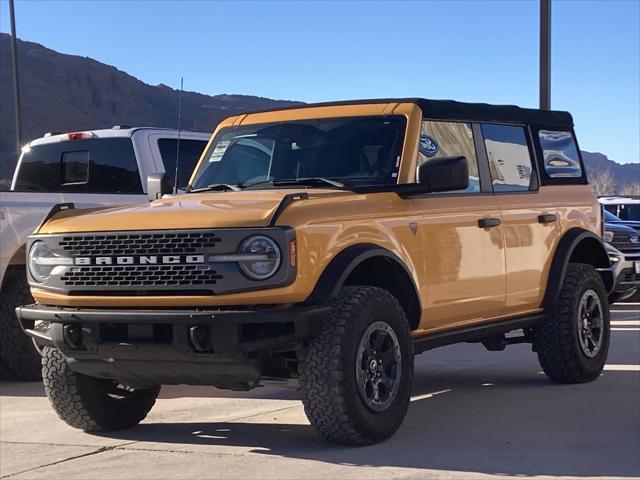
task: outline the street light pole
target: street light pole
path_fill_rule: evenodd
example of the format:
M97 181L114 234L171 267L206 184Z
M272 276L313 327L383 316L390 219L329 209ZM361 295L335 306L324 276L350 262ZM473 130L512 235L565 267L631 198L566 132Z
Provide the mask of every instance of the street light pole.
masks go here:
M17 46L15 18L14 0L9 0L11 35L11 45L13 72L14 94L15 126L16 130L16 150L19 155L21 146L21 127L20 104L20 94L18 69Z
M551 0L540 0L540 47L539 98L540 109L547 110L551 110L551 93L550 89L551 75Z

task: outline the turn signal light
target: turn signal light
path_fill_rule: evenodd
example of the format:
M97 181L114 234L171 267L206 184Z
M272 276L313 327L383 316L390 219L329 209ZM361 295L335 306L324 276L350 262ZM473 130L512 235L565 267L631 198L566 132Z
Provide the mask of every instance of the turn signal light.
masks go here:
M292 239L290 243L290 265L293 267L297 266L296 265L297 257L297 248L295 239Z

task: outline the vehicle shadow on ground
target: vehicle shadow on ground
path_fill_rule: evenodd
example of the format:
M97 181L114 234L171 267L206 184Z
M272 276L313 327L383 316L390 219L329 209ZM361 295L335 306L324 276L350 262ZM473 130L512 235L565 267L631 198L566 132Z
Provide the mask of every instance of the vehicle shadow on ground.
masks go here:
M508 475L597 476L633 477L640 475L640 455L638 392L620 385L629 384L626 372L607 373L596 383L566 386L552 385L544 376L531 372L515 376L513 370L489 374L479 383L477 372L438 375L418 374L415 381L414 398L402 428L395 436L382 444L360 448L335 446L319 440L309 425L278 423L252 423L249 418L231 422L142 424L132 429L109 436L134 441L175 444L246 447L252 453L312 460L343 465L383 466ZM625 395L612 394L613 390L623 391Z
M26 381L9 378L0 378L0 397L4 396L27 397L44 397L45 394L43 385L41 381Z

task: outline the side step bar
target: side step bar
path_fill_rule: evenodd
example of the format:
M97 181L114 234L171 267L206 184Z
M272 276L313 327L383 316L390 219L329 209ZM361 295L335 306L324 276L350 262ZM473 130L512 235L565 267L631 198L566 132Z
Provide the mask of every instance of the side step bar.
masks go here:
M421 336L414 339L414 351L416 354L439 347L462 342L479 342L483 340L492 338L514 330L525 329L535 327L544 321L545 316L542 312L534 315L530 315L509 320L494 323L478 325L461 329Z

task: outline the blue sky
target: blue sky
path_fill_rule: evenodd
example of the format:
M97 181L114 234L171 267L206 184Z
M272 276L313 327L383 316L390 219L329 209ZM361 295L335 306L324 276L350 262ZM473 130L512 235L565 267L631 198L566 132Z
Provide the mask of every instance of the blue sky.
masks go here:
M354 98L413 96L536 106L538 101L538 0L370 2L321 2L125 1L38 1L16 0L18 36L65 53L87 56L115 66L150 84L164 83L177 88L180 76L185 77L185 89L209 94L234 93L306 101L321 101ZM569 110L573 113L581 149L602 152L618 162L640 162L640 0L552 0L552 108ZM8 32L8 2L0 0L0 30Z

